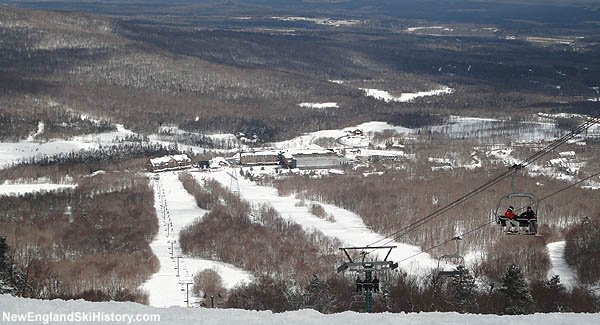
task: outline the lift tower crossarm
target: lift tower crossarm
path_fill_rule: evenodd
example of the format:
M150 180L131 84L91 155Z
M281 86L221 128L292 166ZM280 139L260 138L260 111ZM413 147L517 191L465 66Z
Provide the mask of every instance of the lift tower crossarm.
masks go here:
M338 273L342 272L352 267L367 267L371 268L377 266L386 266L391 269L397 268L397 264L392 261L387 260L390 254L392 249L398 246L365 246L361 247L342 247L338 250L342 250L350 262L345 262L336 269ZM360 262L355 262L352 258L349 253L350 250L366 250L369 249L389 249L383 261L366 261L364 260L367 253L364 251L360 252L363 256L363 260Z
M354 272L364 272L364 281L361 282L360 278L357 278L357 296L364 296L364 310L368 313L373 312L373 291L379 292L379 280L375 277L374 279L372 275L376 272L398 269L398 263L388 260L392 249L398 246L364 246L362 247L343 247L339 248L345 254L348 259L348 261L340 265L337 269L338 273L348 270ZM372 251L377 249L388 250L384 259L379 261L376 254L371 255L372 259L367 259L367 255ZM349 252L350 250L359 251L362 260L358 261L353 260Z

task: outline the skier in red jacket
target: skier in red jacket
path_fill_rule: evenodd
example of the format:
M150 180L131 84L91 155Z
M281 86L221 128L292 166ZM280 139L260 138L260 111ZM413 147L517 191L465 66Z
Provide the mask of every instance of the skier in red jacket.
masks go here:
M516 217L514 213L514 209L513 206L509 206L507 210L504 215L505 216L506 232L512 232L514 233L519 231L519 222L515 219ZM514 231L513 228L517 228Z

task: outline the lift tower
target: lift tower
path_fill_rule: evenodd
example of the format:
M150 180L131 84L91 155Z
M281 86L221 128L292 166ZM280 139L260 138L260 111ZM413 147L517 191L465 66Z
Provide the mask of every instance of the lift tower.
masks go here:
M362 302L354 299L356 297L364 298L364 310L368 313L372 312L373 308L373 293L379 291L377 286L373 287L373 273L374 273L386 270L393 270L398 267L398 263L388 260L391 250L398 246L367 246L365 247L343 247L338 249L343 251L348 260L337 268L338 273L346 271L355 272L359 274L364 273L364 281L359 291L357 287L357 294L353 298L351 305L356 302ZM377 250L387 250L384 260L377 260L377 254L370 254ZM360 261L353 258L351 252L354 252L359 251ZM368 259L368 255L372 256L375 259ZM370 253L366 251L370 249Z

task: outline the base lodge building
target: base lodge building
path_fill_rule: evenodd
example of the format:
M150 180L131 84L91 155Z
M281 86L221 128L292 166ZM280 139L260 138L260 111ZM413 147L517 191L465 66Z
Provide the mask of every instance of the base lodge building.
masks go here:
M179 155L171 155L155 158L148 159L146 166L147 170L151 172L158 172L171 170L175 170L189 168L192 166L192 162L190 158L185 154L181 154Z

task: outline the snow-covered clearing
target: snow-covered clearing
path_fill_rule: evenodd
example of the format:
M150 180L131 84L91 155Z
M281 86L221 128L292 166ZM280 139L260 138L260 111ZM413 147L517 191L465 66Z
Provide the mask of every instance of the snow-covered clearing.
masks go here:
M568 313L557 313L509 316L464 314L444 312L424 313L401 313L397 314L385 313L368 314L364 313L347 312L335 314L321 314L313 310L304 310L280 313L273 313L269 311L253 311L229 309L185 308L178 307L164 308L157 308L129 302L89 302L81 300L64 301L60 300L39 300L24 298L18 298L7 295L0 295L0 306L2 306L2 317L27 317L31 312L30 317L38 316L40 320L27 323L44 323L44 319L50 320L61 315L74 317L76 312L89 318L93 312L102 317L113 317L125 315L133 317L147 317L146 321L140 321L141 324L183 324L224 325L255 324L259 325L274 324L306 325L311 324L345 325L354 324L465 324L488 324L492 325L521 324L542 324L546 325L563 324L574 324L583 325L600 323L600 314ZM121 322L104 322L97 320L92 320L81 322L87 324L128 324L124 317ZM160 317L158 321L150 322L149 318L155 315ZM58 322L45 322L52 324L62 324L68 322L60 321Z
M280 17L275 16L270 18L277 20L294 22L295 21L306 21L321 25L325 25L337 27L343 26L354 25L362 23L362 21L354 19L344 20L339 20L323 17L325 18L300 17L302 16Z
M200 208L196 205L195 198L186 191L178 178L179 172L167 172L153 175L152 183L155 195L155 206L159 222L159 231L157 236L150 246L160 262L160 268L143 287L149 294L149 305L158 307L179 306L186 306L186 287L182 282L192 282L194 274L206 269L215 269L222 278L224 287L229 289L242 282L250 282L251 277L249 273L231 265L221 262L184 256L179 259L179 272L177 268L177 258L171 257L181 255L181 249L178 240L180 231L190 224L197 218L202 217L207 211ZM196 301L197 297L193 297L190 291L190 304ZM172 245L174 249L173 255L170 249Z
M418 247L389 240L369 229L358 215L350 211L332 205L314 201L305 201L305 205L300 205L300 200L292 196L279 196L276 189L272 187L261 186L244 178L238 177L238 182L231 182L231 177L228 173L229 169L224 169L209 174L205 177L210 177L218 181L223 185L228 187L231 185L235 186L239 183L240 194L246 200L255 205L269 205L276 209L284 219L292 220L308 231L315 229L328 236L337 238L345 244L353 246L363 246L374 243L399 246L390 255L390 260L399 261L422 252ZM422 273L437 265L436 260L424 253L401 263L400 267L413 273ZM326 213L333 216L335 220L330 221L319 218L310 213L307 207L314 203L320 204Z
M312 102L304 102L297 105L301 106L299 107L316 109L333 108L337 108L339 107L337 103L335 102L312 103L310 103Z
M556 138L559 133L554 122L541 121L517 122L513 122L506 120L453 116L451 116L446 125L434 126L428 128L431 132L443 134L453 139L484 138L494 139L497 138L509 138L522 143L541 142Z
M367 147L372 140L372 135L377 132L392 131L405 135L425 132L438 133L453 139L476 139L493 143L500 139L512 139L520 143L536 143L553 140L562 135L565 131L558 130L553 119L557 116L540 116L540 121L516 122L496 119L472 117L450 116L446 124L418 129L413 129L400 126L394 126L386 122L374 121L339 129L321 130L305 134L289 140L272 143L275 148L305 148L315 144L319 139L330 138L337 139L339 146ZM600 124L598 128L592 127L585 136L600 136ZM361 130L365 136L355 136L351 134L356 130Z
M555 275L559 275L560 277L561 283L568 287L574 287L577 283L577 278L575 273L569 266L566 262L564 258L564 253L566 245L566 241L560 241L547 244L547 248L552 266L551 270L548 273L548 279Z
M286 148L307 148L320 138L332 138L337 139L343 137L347 137L351 131L360 130L366 134L380 132L387 130L394 131L398 133L411 133L415 130L399 126L394 126L386 122L377 121L373 121L341 129L337 129L323 130L309 133L290 140L272 143L275 148L285 149ZM360 144L365 146L368 145L368 137L358 137L361 139Z
M405 30L408 32L414 32L420 30L426 30L430 29L448 31L453 31L453 29L451 28L446 27L442 26L421 26L417 27L409 27Z
M31 136L26 140L15 142L6 142L0 143L0 168L5 168L11 164L26 159L34 157L52 156L53 155L86 149L95 149L101 146L106 146L113 145L116 138L123 138L134 133L126 129L121 124L115 124L117 131L79 136L74 137L70 139L56 139L45 142L38 142L34 140L35 135ZM38 124L38 133L40 127Z
M153 135L150 137L156 139L160 137L160 135L184 135L203 136L211 139L217 141L239 141L234 134L228 133L204 134L193 132L188 131L180 129L177 125L166 125L159 128L159 135Z
M53 191L63 189L70 188L74 188L77 186L73 184L64 184L42 183L34 183L12 184L8 184L0 184L0 196L15 196L24 194L28 193Z
M410 102L417 98L422 97L439 95L446 94L451 94L455 90L446 86L441 87L443 88L427 91L423 91L412 93L401 93L400 96L394 96L386 91L377 89L359 88L364 91L367 96L372 97L379 100L383 100L386 102Z
M164 126L159 130L160 134L151 134L148 138L151 143L156 143L165 146L171 146L176 144L180 151L191 151L195 153L202 153L208 150L223 153L229 153L238 152L240 147L243 150L247 150L248 146L243 144L234 134L227 133L211 134L203 134L185 131L175 126ZM207 148L195 145L191 145L180 143L181 139L177 137L187 137L185 136L195 137L199 137L203 136L219 144L230 145L233 149L219 149Z

